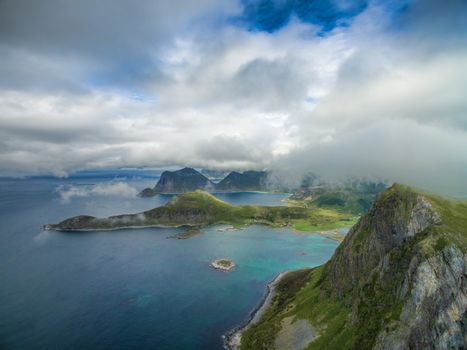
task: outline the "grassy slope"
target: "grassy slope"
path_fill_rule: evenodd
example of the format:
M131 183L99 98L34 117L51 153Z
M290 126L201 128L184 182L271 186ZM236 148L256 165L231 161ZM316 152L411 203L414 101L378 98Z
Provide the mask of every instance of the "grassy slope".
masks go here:
M353 225L357 222L360 216L370 208L377 193L345 187L319 187L311 190L311 196L301 199L296 199L288 198L287 203L292 206L298 206L307 208L311 210L320 217L318 222L311 220L294 223L294 228L300 231L319 231L330 230Z
M441 215L442 223L417 236L402 247L391 252L391 261L393 262L391 279L381 281L375 278L370 278L356 296L352 290L340 298L332 295L333 288L327 275L326 265L315 268L290 273L284 281L279 284L277 296L272 305L263 316L260 322L245 332L242 338L242 349L271 349L282 319L291 316L308 320L318 329L319 337L309 345L307 349L371 349L376 336L382 327L391 327L391 322L399 318L403 303L395 303L391 294L401 283L415 248L426 256L430 256L452 243L465 251L467 247L467 202L449 200L429 194L424 194ZM396 185L381 196L391 196L402 203L414 194L413 190L404 186ZM350 322L351 301L359 297L359 310L356 322ZM363 242L368 232L362 230L359 237Z
M298 227L302 230L316 231L324 228L332 228L341 227L344 223L348 225L352 223L352 218L351 214L325 209L294 206L261 206L251 205L235 206L220 200L207 192L199 190L194 192L184 193L173 198L167 205L155 208L139 214L114 216L102 219L86 216L82 216L68 219L56 225L49 226L55 229L109 229L132 226L148 226L152 225L171 226L189 225L194 226L204 226L214 224L231 224L235 226L241 226L253 224L264 224L277 227L286 226Z

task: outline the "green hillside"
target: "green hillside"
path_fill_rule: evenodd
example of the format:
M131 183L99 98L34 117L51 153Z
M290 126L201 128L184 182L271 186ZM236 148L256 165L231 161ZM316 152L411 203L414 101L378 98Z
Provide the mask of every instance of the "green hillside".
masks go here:
M306 349L430 349L447 348L460 349L466 344L466 300L467 202L449 200L436 196L415 191L409 187L395 185L379 195L371 210L361 218L344 240L328 263L316 268L289 273L279 284L274 302L258 323L250 327L242 336L241 349L273 349L278 332L282 329L283 320L289 317L307 320L317 331L317 336Z
M339 228L343 223L352 224L352 215L326 210L311 210L310 208L290 206L261 206L249 205L237 206L229 204L204 191L199 190L194 192L185 193L175 196L165 205L141 213L120 215L107 218L97 218L90 216L79 216L67 219L57 224L46 226L50 229L63 230L87 230L114 229L128 227L161 226L203 226L215 224L231 224L235 226L240 226L252 224L262 224L274 226L293 226L302 227L308 224L313 230L323 228L333 228L333 223Z

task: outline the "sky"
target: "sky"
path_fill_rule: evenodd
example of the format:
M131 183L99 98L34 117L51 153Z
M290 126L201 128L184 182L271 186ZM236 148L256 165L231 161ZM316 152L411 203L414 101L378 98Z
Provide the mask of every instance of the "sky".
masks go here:
M297 175L313 172L326 177L357 176L403 182L429 189L454 193L467 190L467 2L463 0L360 0L197 0L140 0L71 1L67 0L0 0L0 176L47 174L63 176L80 169L127 167L161 167L188 166L218 169L263 169Z

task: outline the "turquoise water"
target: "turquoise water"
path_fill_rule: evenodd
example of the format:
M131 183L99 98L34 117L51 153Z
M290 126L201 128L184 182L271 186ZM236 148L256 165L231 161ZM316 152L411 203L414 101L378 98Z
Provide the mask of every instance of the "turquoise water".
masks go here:
M107 183L107 179L87 179L66 180L44 179L20 180L0 179L0 345L4 349L222 349L221 335L245 320L264 295L268 281L281 271L322 264L331 256L338 243L319 235L298 234L286 229L273 229L261 226L252 226L243 230L219 231L219 227L207 228L199 235L186 240L166 239L180 230L175 229L148 229L85 233L62 233L39 230L42 224L58 221L68 216L84 213L102 216L126 212L136 212L164 204L168 197L164 196L146 199L129 196L102 196L91 194L71 198L67 203L60 199L60 191L70 187L92 189L96 184ZM277 204L286 196L248 193L232 195L223 194L223 199L236 204ZM212 260L221 257L233 259L238 266L228 273L213 269L209 265ZM139 189L148 185L141 179L122 179L129 185Z

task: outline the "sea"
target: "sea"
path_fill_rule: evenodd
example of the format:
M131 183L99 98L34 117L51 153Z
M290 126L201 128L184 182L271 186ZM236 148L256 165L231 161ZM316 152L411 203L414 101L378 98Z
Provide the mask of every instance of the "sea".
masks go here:
M135 213L165 204L172 196L163 194L152 198L141 198L136 195L143 187L154 186L159 173L135 169L108 171L82 171L65 178L46 177L0 178L0 349L46 350L139 349L223 349L222 335L248 320L250 314L264 298L268 284L279 272L324 264L331 256L339 243L322 235L298 233L286 228L272 228L264 226L252 226L238 230L225 230L224 225L204 228L200 234L184 240L169 238L182 230L176 229L149 228L99 232L69 233L42 230L42 225L57 222L74 215L86 214L101 217L124 213ZM236 204L284 205L285 193L242 193L216 194L221 200ZM235 261L236 267L228 272L214 269L209 265L215 258L227 258Z

